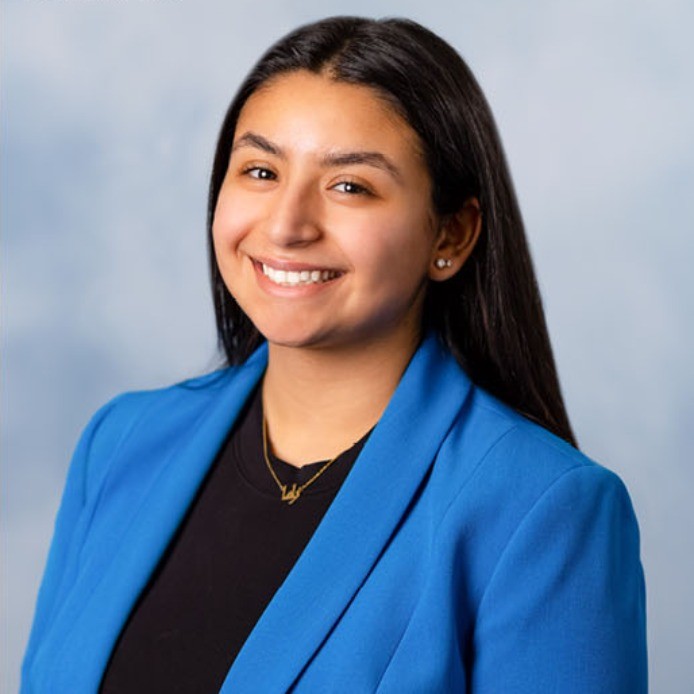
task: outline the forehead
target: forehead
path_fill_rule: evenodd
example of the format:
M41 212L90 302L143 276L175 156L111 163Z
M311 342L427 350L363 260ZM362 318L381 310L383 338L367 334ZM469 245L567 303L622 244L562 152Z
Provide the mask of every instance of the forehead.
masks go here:
M418 136L398 111L382 94L370 87L338 81L328 76L304 71L297 71L273 77L251 95L242 109L236 126L236 138L249 129L272 139L279 138L285 141L279 144L326 149L363 148L385 150L391 153L422 160L422 147Z

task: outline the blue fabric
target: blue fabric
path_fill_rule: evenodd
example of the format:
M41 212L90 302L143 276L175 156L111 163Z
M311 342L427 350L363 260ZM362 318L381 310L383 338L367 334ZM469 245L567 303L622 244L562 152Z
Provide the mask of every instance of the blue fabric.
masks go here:
M420 346L384 414L303 554L264 612L230 670L222 689L223 693L410 692L637 694L647 691L644 581L640 562L638 528L627 491L618 477L543 429L529 422L475 386L432 336ZM262 347L245 365L161 390L122 395L100 410L85 429L71 465L24 663L21 692L95 692L121 629L245 401L265 369L268 351Z

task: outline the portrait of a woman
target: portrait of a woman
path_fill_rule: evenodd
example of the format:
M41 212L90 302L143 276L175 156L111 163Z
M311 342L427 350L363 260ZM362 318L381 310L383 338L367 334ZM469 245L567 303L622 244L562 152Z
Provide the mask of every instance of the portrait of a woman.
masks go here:
M627 490L618 476L579 452L563 401L523 222L493 117L478 83L456 50L412 20L335 17L301 27L279 40L256 64L231 102L217 142L209 189L208 227L209 265L218 339L227 367L163 389L125 393L103 406L90 421L77 446L66 483L24 662L22 692L298 692L636 694L647 691L645 596L638 527Z

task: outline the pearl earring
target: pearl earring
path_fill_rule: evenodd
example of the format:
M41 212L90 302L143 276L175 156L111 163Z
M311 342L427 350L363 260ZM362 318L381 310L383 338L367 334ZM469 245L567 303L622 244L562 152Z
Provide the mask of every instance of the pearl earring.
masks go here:
M439 269L449 268L452 267L452 260L443 258L437 258L435 261L435 266Z

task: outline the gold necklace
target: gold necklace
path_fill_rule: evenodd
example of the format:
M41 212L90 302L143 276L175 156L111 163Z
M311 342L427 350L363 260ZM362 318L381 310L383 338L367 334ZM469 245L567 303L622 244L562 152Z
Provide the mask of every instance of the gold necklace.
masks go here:
M263 426L262 430L263 436L263 448L264 458L268 468L279 488L281 492L281 499L291 505L297 501L303 491L319 477L341 454L339 454L324 464L317 473L316 473L306 482L298 487L296 483L292 484L291 488L288 488L286 484L282 484L276 474L270 462L268 453L267 432L267 421L263 414Z

